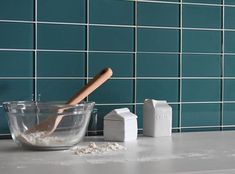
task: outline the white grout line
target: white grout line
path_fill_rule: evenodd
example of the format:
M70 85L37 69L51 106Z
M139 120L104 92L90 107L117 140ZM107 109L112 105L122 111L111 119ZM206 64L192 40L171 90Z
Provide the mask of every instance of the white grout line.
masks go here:
M124 54L133 54L136 52L132 51L121 51L115 50L117 51L113 50L112 51L102 50L91 50L88 52L95 53L111 53Z
M28 52L32 52L36 50L34 49L20 49L6 48L0 48L0 51L20 51L25 52L23 51Z
M33 24L37 23L38 24L57 25L67 25L84 26L103 27L108 27L127 28L133 28L137 27L135 25L119 24L111 24L99 23L101 24L95 23L75 23L63 22L45 21L31 21L13 20L0 20L0 23L20 23ZM228 31L235 31L235 28L223 28L225 29L217 28L204 28L186 27L181 26L183 27L170 26L172 27L166 26L162 26L142 25L138 25L138 28L145 29L165 29L178 30L182 29L185 30L189 30L208 31L223 31L221 30ZM185 4L184 2L183 4ZM235 8L235 5L234 6Z
M50 80L48 79L53 80L85 80L88 78L86 77L37 77L38 80Z
M221 54L235 56L235 52L233 53L217 53L199 52L181 52L183 53L177 52L163 52L155 51L157 52L141 51L136 52L134 51L125 51L109 50L111 51L105 50L70 50L66 50L48 49L27 49L21 48L23 49L13 48L0 48L0 51L13 51L32 52L36 51L39 52L61 52L78 53L99 53L110 54L108 53L115 54L136 54L134 53L141 54L174 54L191 55L223 55Z
M185 129L193 129L206 128L204 129L209 128L221 128L221 126L219 125L215 125L213 126L185 126L180 128Z
M11 134L10 133L6 134L4 134L0 133L0 136L11 136Z
M91 24L90 25L90 26L99 27L108 27L123 28L135 28L135 25L120 24L109 24L97 23L93 23Z
M191 55L224 55L228 55L235 56L235 52L233 53L217 53L199 52L181 52L183 53L177 52L158 52L140 51L137 52L133 51L117 51L113 50L109 51L105 50L70 50L66 50L48 49L27 49L21 48L23 49L13 48L0 48L0 51L12 51L33 52L35 51L40 52L62 52L79 53L102 53L107 54L105 53L118 54L136 54L134 53L141 54L174 54Z
M61 50L63 49L59 50L45 49L37 49L37 51L42 52L64 52L77 53L85 53L88 51L86 50Z
M201 52L183 52L180 54L187 55L221 55L221 51L220 53L211 53L203 52L205 53Z
M99 106L124 106L122 105L129 106L133 106L137 104L138 103L97 103L94 105Z
M188 5L193 5L208 6L214 6L218 7L216 6L220 7L221 5L222 4L217 4L205 3L201 3L191 2L193 3L189 2L173 2L169 1L153 0L138 0L139 2L148 3L155 3L170 4L174 4L181 5L179 4ZM136 0L126 0L129 1L138 1ZM230 6L232 6L231 4Z
M90 16L90 0L87 0L86 3L86 24L87 22L86 31L86 52L87 50L86 55L86 84L88 83L89 79L89 50L90 50L89 46L90 32L89 34L90 30L90 18L89 20ZM87 96L86 99L86 101L89 101L89 96Z
M39 21L36 23L40 24L44 24L55 25L70 25L81 26L85 26L89 24L84 23L77 23L65 22L61 22L47 21Z
M187 2L183 2L183 5L189 5L202 6L209 6L216 7L220 7L223 5L219 4L215 4L203 3L193 3Z
M35 48L33 49L35 49L34 54L34 92L33 96L34 96L33 100L37 101L38 99L38 97L39 93L38 95L37 80L37 53L38 43L37 45L38 41L38 32L37 28L38 30L37 26L38 16L37 17L38 13L38 9L37 4L38 4L37 0L34 1L35 5L35 15L34 13L35 20L34 18L35 22L34 27L35 27L34 32L35 36L34 41Z
M179 122L179 129L180 127L179 131L181 132L182 120L182 90L183 92L182 88L183 84L182 86L183 66L182 56L183 48L183 27L182 29L183 25L183 0L180 0L180 20L179 18L180 22L180 48L179 53L180 51L179 58L179 79L180 77L179 82L179 104L180 102L179 107L179 119L178 124Z
M224 104L234 104L235 102L235 101L223 101Z
M33 80L36 78L34 77L0 77L0 80L13 80L11 79L16 80Z
M36 22L32 21L20 20L8 20L0 19L0 22L3 23L20 23L33 24Z
M134 37L135 37L134 40L134 67L133 66L134 70L134 103L136 103L137 103L137 68L138 64L137 60L138 44L138 0L136 0L134 4L134 26L135 24L134 33L135 34ZM137 111L137 107L136 104L134 106L134 112L136 115Z
M222 100L221 107L221 130L223 130L224 122L224 88L225 90L224 83L224 78L225 74L224 69L225 65L224 67L224 54L225 46L224 48L225 40L225 33L224 29L225 23L225 8L224 6L225 2L226 1L222 0L222 37L221 41L222 47L221 64L221 71L222 75L221 84L222 82L221 87L221 102Z
M114 77L116 76L109 78L112 80L136 80L134 79L141 80L182 80L180 79L185 80L235 80L235 77ZM16 77L11 76L7 77L0 77L1 80L16 79L27 79L32 80L36 79L40 80L47 79L56 79L54 80L60 79L64 80L69 79L67 80L79 79L84 80L88 79L89 80L93 78L94 77L81 77L73 76L75 77L65 76L47 76L43 77L39 76L35 77Z

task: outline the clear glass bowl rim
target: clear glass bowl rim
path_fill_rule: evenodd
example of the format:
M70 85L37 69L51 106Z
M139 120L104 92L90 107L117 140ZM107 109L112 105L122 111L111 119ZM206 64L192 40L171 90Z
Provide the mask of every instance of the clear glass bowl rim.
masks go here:
M53 107L64 108L68 108L72 109L79 108L86 106L90 106L95 105L95 102L89 101L83 101L79 103L74 105L68 104L66 104L66 101L49 101L45 102L37 101L6 101L2 103L3 107L5 108L9 107L13 108L17 108L19 106L26 105L24 106L29 106L38 105L36 106L44 108Z

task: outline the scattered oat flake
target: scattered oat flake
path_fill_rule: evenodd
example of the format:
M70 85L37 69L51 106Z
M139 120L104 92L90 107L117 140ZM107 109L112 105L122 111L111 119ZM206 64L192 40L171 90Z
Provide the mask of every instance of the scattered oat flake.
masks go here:
M102 154L108 152L121 150L125 150L127 149L123 146L115 142L113 143L108 143L102 144L98 146L96 143L92 142L87 145L89 146L83 147L76 146L71 149L75 154L81 156L91 154L93 155L98 154Z

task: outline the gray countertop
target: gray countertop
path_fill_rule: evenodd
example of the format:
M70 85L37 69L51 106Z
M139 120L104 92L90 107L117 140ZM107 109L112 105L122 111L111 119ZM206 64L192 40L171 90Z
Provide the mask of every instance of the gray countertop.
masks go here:
M92 173L101 174L110 173L114 174L127 173L139 174L148 173L148 174L155 173L153 174L160 173L207 174L235 173L235 131L226 131L224 132L206 132L184 133L175 133L170 137L155 138L145 137L139 137L137 141L122 143L120 143L128 149L103 154L78 156L74 154L71 150L57 151L28 151L20 149L14 144L12 140L0 140L0 174L26 174L30 173L39 174L45 173L64 174L83 174ZM95 142L99 145L104 143L102 137L90 137L80 144L81 146L86 145L91 141Z

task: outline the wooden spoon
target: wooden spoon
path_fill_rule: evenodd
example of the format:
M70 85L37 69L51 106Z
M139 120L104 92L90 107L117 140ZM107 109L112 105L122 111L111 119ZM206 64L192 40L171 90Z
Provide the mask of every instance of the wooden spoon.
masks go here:
M82 101L85 98L97 88L100 86L112 76L112 72L111 68L105 68L90 81L89 81L87 85L86 85L65 104L71 105L75 105ZM44 133L45 136L49 135L54 132L57 127L63 118L65 116L61 115L59 116L52 116L46 119L40 123L32 127L25 132L27 134L38 132L44 132L45 134ZM65 109L61 109L57 112L61 114L64 110Z

